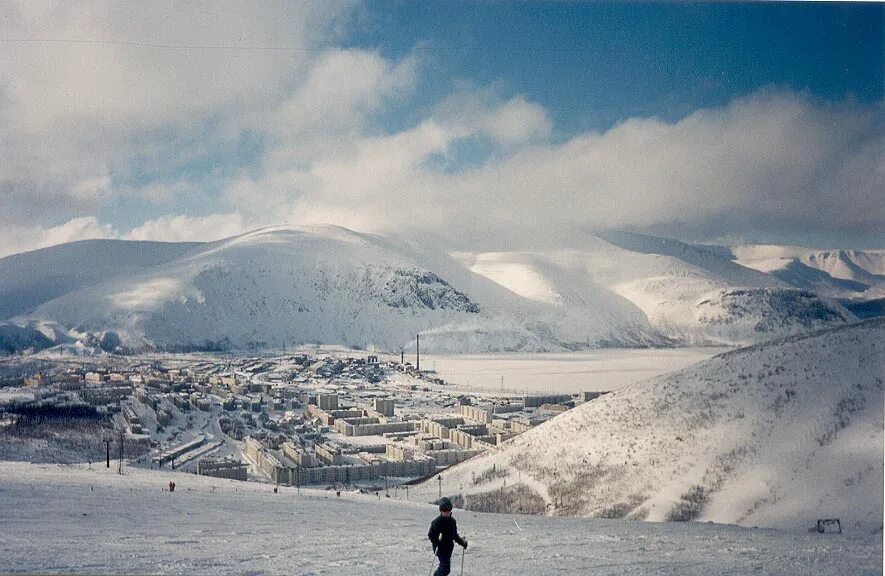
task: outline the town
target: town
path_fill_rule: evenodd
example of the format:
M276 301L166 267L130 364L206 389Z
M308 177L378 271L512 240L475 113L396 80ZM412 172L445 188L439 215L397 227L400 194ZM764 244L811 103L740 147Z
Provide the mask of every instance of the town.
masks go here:
M579 395L519 396L457 390L430 371L422 371L403 359L349 351L316 349L309 352L260 357L196 355L140 357L112 356L43 363L37 372L4 377L1 390L17 390L0 408L2 426L12 426L23 409L90 409L105 422L103 436L95 441L108 443L108 463L111 457L110 438L119 437L120 452L140 444L145 450L120 454L120 466L129 465L182 471L240 480L255 480L291 486L379 489L423 479L500 444L579 403L592 400L600 394L587 391Z

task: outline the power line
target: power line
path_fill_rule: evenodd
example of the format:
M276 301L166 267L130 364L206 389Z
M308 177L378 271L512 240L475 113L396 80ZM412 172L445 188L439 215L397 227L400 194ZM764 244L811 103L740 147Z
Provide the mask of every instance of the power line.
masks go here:
M187 44L175 44L99 39L74 39L52 38L0 38L0 42L5 43L36 44L69 44L123 46L129 47L192 50L217 50L240 51L268 51L291 52L316 52L327 51L331 48L315 47L287 47L243 45L209 45Z
M379 50L393 52L459 52L535 52L558 53L580 53L590 51L585 48L573 48L550 46L477 46L473 45L455 46L441 46L422 43L407 47L375 46L362 47L354 46L345 47L337 46L287 46L232 44L179 44L122 40L96 39L40 38L0 38L0 43L99 45L182 50L208 50L267 52L286 52L299 53L324 52L333 50L348 51Z

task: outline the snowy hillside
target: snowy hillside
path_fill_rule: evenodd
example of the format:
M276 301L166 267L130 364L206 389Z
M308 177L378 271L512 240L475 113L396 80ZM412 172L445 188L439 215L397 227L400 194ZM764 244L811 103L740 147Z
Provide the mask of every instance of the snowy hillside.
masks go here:
M368 495L314 491L283 487L275 494L271 485L128 468L122 476L97 465L87 468L0 462L0 572L104 574L193 574L380 575L429 574L433 560L425 533L436 512L429 504ZM882 574L882 537L848 530L843 535L780 531L705 524L657 524L602 520L481 514L455 510L459 531L470 541L462 573L471 575L540 574L551 576L597 574L707 576L711 574L813 574L822 576ZM461 572L460 547L453 556L453 575ZM177 485L173 494L163 488L172 479Z
M200 244L194 243L141 242L112 240L85 240L0 258L0 321L24 314L43 303L67 293L100 283L108 278L133 273L174 260Z
M115 330L126 341L137 346L141 340L165 348L201 347L208 349L279 347L297 342L328 342L368 348L376 345L393 349L422 329L478 314L480 309L466 294L404 255L387 250L370 239L344 230L329 228L320 230L266 230L203 246L183 257L138 275L124 275L90 289L73 292L39 307L34 316L53 319L78 331Z
M442 353L514 351L562 351L606 347L744 344L854 320L856 316L836 302L787 285L784 281L733 262L728 254L669 240L620 233L576 238L576 250L446 254L444 250L331 226L263 229L210 244L175 244L113 241L79 242L0 259L0 309L10 325L1 348L13 352L39 349L47 344L35 331L76 351L155 348L170 350L213 350L278 348L306 342L395 351L413 348L415 334L421 333L424 351Z
M66 293L42 305L19 320L51 320L80 333L114 331L129 346L151 345L169 349L249 349L317 342L393 350L412 345L415 333L422 333L426 351L553 350L605 345L656 345L669 343L649 326L640 312L627 306L612 309L604 302L582 307L566 308L525 298L471 272L441 252L374 235L360 234L337 227L267 229L191 249L183 256L140 271L117 274L102 283Z
M53 339L49 338L38 329L32 326L21 326L11 323L0 323L0 355L16 353L22 351L29 351L36 352L54 346L57 342Z
M738 264L770 274L793 286L817 291L822 294L839 297L868 299L885 297L885 250L817 250L791 246L745 245L732 247L730 251Z
M567 412L444 474L444 491L466 498L466 505L488 509L520 509L553 514L660 520L688 519L798 529L821 517L837 517L848 526L881 533L883 501L883 388L885 384L885 320L879 319L729 352L674 373L616 391ZM424 496L431 499L438 485L435 478L422 486Z
M853 320L854 315L838 303L804 290L799 290L774 277L737 264L723 253L670 240L623 233L609 233L576 239L581 248L576 250L535 252L462 253L455 255L470 269L527 298L556 304L566 309L575 305L597 307L615 314L642 313L654 330L675 342L699 345L730 345L751 343L780 335L796 333Z

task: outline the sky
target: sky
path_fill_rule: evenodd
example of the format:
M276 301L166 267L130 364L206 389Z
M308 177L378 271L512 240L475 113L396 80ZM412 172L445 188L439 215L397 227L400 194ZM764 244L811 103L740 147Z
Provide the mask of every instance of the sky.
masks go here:
M798 244L815 247L885 248L885 38L885 5L816 3L674 4L353 1L321 2L0 2L0 256L87 237L151 240L213 240L265 226L331 223L362 231L434 239L460 250L543 246L571 247L583 233L616 228L697 242Z

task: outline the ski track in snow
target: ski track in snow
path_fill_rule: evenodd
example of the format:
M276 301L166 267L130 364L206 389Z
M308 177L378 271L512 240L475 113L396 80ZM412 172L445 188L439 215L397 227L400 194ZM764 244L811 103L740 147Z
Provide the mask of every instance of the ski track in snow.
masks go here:
M269 485L132 469L121 476L112 468L2 462L0 474L0 572L172 574L280 574L311 575L360 574L427 574L432 558L425 531L437 512L428 504L379 499L374 496L345 493L338 499L330 492L282 487L277 495ZM844 535L791 532L696 523L675 524L484 514L455 510L460 532L471 542L464 574L508 574L729 575L762 574L869 575L882 573L882 536L847 531ZM452 558L453 574L460 573L460 548ZM174 494L164 489L170 479L177 481Z

